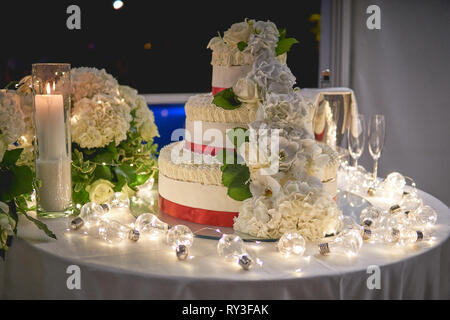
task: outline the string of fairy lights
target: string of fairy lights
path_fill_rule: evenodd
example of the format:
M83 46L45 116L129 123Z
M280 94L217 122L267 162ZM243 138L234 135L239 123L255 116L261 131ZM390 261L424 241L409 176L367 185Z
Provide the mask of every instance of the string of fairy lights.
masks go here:
M422 241L433 241L432 229L437 220L437 215L434 209L424 204L413 181L410 188L406 189L406 178L398 172L390 173L376 188L368 189L369 194L377 194L390 204L389 209L384 209L371 205L362 210L359 217L359 223L350 216L342 216L340 231L336 236L327 238L316 246L317 253L321 255L335 255L354 256L358 255L364 242L369 243L394 244L401 247L406 247ZM160 220L154 213L144 213L138 216L134 223L127 225L110 218L110 212L114 209L130 209L130 201L127 195L120 192L115 192L107 203L100 204L89 202L82 206L79 216L70 221L68 230L80 230L85 234L112 244L126 240L131 241L145 241L145 239L164 239L179 260L186 260L190 256L189 252L194 243L195 235L190 228L184 225L171 226ZM235 234L222 234L217 244L217 254L225 260L238 264L243 270L250 270L255 264L262 265L262 261L258 258L250 255L242 238ZM307 249L307 244L302 235L297 232L293 231L282 235L277 244L278 251L285 256L303 256ZM144 192L150 193L154 184L147 184ZM220 229L215 229L216 232L221 233Z

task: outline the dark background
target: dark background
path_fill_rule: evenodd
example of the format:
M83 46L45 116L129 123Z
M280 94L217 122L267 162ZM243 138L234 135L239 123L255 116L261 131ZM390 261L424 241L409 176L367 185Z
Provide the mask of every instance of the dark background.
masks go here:
M318 67L318 43L312 30L316 23L308 21L312 13L320 13L320 1L295 2L285 1L273 1L265 3L260 1L235 1L213 0L205 2L151 1L123 0L124 5L119 11L112 8L113 1L93 0L89 1L3 1L0 10L0 27L3 35L0 47L0 84L2 88L12 80L17 80L30 73L32 62L70 62L73 67L86 66L104 68L118 79L120 83L129 85L144 93L204 92L210 91L211 75L211 52L206 47L210 38L216 35L218 30L222 33L233 23L243 21L246 17L261 20L270 20L287 29L288 36L294 36L301 43L294 46L288 56L288 64L296 78L299 87L317 87ZM66 26L67 15L66 10L71 3L81 7L81 30L68 30ZM144 49L146 43L152 44L149 50Z

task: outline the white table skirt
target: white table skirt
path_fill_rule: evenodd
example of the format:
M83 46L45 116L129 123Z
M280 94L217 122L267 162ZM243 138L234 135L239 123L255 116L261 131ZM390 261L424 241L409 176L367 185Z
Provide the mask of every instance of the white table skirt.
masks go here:
M231 299L425 299L450 298L450 209L431 195L421 192L425 204L431 205L438 213L438 224L433 231L437 241L432 244L424 243L409 249L392 246L365 243L359 255L351 260L334 256L322 257L314 253L314 247L309 247L306 258L285 258L277 252L275 243L248 244L250 253L259 257L263 264L248 271L241 270L238 266L226 262L217 256L216 249L217 241L197 238L191 250L192 259L178 262L173 251L162 241L140 241L133 243L126 241L116 246L109 245L90 237L64 232L66 219L47 220L48 226L58 237L57 241L47 238L32 225L21 219L19 238L14 239L5 261L0 261L0 298L7 299ZM81 271L81 289L68 289L66 282L70 275L66 272L69 265L78 265ZM366 282L372 274L367 272L367 268L372 265L380 266L381 289L369 289Z

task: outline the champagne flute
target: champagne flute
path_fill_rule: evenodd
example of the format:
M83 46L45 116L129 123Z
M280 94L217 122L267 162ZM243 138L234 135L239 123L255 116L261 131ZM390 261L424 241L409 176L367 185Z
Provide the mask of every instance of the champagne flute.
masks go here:
M369 123L368 130L369 148L369 152L374 161L373 174L373 180L376 185L377 182L377 175L378 159L380 158L382 150L384 146L385 136L385 116L380 114L376 114L371 116Z
M356 127L352 126L347 132L348 146L348 150L350 154L354 161L354 166L355 170L358 170L358 160L362 154L364 149L365 141L365 122L364 115L358 113L356 120Z

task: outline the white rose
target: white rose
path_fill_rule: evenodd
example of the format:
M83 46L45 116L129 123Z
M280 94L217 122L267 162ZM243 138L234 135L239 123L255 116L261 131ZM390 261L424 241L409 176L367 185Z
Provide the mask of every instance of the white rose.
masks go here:
M226 45L222 38L218 37L213 37L209 42L207 46L207 48L212 50L215 51L226 51L227 46Z
M252 30L250 25L246 22L242 22L240 23L236 23L231 26L227 31L225 31L223 39L227 44L232 46L237 45L239 42L244 41L242 42L247 42L250 36Z
M100 204L106 203L111 197L114 193L113 189L114 185L109 181L104 179L98 179L93 183L89 186L85 187L89 194L90 201Z
M241 78L237 81L233 87L233 91L237 96L241 102L250 103L256 103L258 102L260 97L259 96L258 87L256 83L252 80L246 77L245 78Z

